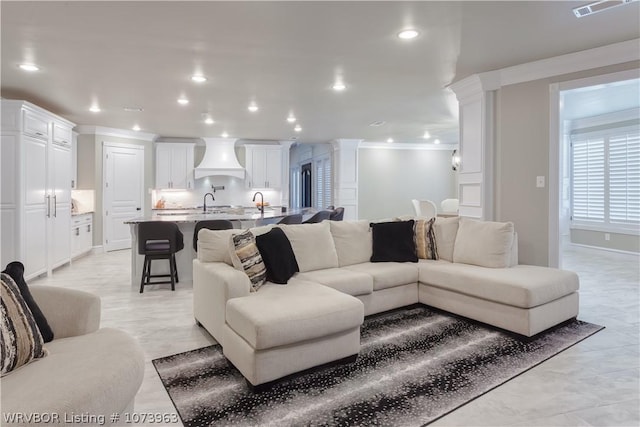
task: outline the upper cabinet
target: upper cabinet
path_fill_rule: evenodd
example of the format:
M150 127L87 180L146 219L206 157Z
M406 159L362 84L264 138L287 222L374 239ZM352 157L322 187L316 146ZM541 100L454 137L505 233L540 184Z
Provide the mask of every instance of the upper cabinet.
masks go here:
M278 145L245 145L246 153L246 187L256 189L279 189L282 185L282 147Z
M187 143L156 143L156 176L155 187L158 189L194 189L194 148L195 144Z

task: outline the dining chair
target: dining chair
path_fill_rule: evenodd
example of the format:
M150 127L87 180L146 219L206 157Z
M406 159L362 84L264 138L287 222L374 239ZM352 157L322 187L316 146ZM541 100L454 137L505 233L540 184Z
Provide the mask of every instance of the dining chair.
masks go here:
M417 217L432 218L437 215L437 208L436 204L432 201L428 200L422 200L412 199L412 203L414 208L415 213Z

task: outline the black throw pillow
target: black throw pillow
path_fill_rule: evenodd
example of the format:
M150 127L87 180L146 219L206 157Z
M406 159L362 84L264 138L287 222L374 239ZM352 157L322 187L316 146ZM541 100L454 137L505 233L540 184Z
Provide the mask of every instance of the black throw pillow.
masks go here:
M414 238L414 219L407 221L402 221L378 223L371 223L373 246L371 262L418 262Z
M266 276L268 281L279 284L287 284L288 280L297 272L299 271L299 267L289 240L282 229L276 227L264 234L256 236L256 243L266 269Z
M32 313L43 339L45 343L53 340L54 336L53 332L46 319L33 297L24 278L24 265L20 262L16 261L8 264L3 272L9 275L17 285L24 300Z

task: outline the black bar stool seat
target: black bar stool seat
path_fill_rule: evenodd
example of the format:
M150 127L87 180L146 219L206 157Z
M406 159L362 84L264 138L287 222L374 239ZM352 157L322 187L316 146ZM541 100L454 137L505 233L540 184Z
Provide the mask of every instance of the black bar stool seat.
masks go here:
M142 274L140 288L140 293L143 293L144 286L160 284L171 284L171 290L175 291L175 283L179 282L179 278L176 263L175 254L184 248L183 235L176 223L161 221L151 221L138 224L138 253L145 256L142 270ZM151 274L151 262L154 260L160 260L165 259L169 260L170 270L170 274ZM163 278L170 277L170 280L160 281L153 281L150 279Z

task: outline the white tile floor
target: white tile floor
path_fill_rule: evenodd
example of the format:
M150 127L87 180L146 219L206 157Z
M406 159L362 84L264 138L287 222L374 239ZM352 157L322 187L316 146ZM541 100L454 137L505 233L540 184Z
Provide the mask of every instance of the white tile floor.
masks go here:
M564 267L578 272L581 279L580 319L606 326L605 330L468 404L433 424L443 426L640 426L640 420L640 270L637 256L570 246L564 251ZM102 297L102 326L124 329L136 337L145 350L147 361L144 381L136 399L136 412L176 412L151 363L152 359L205 346L215 342L208 334L194 324L192 312L192 290L190 284L179 284L173 293L167 287L147 288L142 295L130 287L130 251L124 250L105 254L89 255L55 271L52 277L33 280L32 284L47 284L86 290Z

